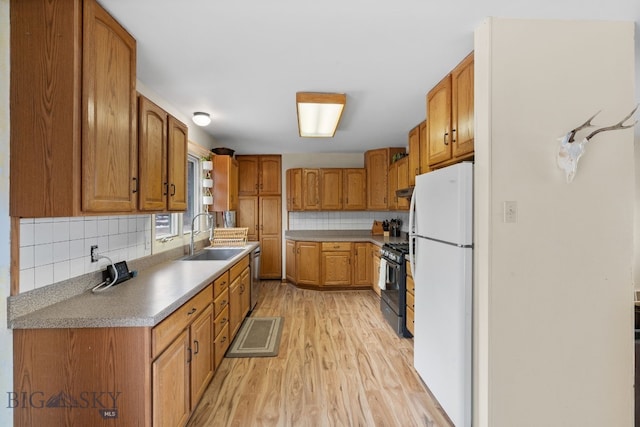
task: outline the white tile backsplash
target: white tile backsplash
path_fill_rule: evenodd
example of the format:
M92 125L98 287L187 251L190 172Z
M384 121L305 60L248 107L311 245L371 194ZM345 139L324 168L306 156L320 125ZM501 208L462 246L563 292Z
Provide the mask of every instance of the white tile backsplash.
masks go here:
M399 218L402 222L401 231L408 231L408 220L409 214L406 212L386 212L382 211L378 212L363 211L345 212L347 211L333 212L326 211L324 212L289 212L289 230L371 230L374 220L382 221L394 218Z
M103 258L93 264L90 260L90 249L92 245L98 245L98 253L109 257L113 262L126 261L151 255L151 215L129 215L131 216L97 217L82 217L21 219L20 226L20 288L22 292L45 286L87 273L104 269L109 262Z

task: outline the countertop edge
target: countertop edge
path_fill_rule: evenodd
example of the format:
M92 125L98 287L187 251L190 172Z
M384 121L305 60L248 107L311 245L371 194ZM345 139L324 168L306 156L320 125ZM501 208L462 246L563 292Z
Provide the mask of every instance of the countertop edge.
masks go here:
M90 290L63 300L54 304L8 320L8 329L45 329L78 328L129 327L146 327L151 328L157 325L210 284L217 278L250 253L258 246L259 242L248 242L243 251L229 260L221 261L182 261L183 257L165 262L140 272L138 276L144 278L145 274L162 274L163 270L180 269L176 263L197 263L196 265L204 266L208 264L214 267L211 274L206 276L199 274L197 283L189 284L179 296L156 312L143 314L132 310L130 315L120 315L109 316L105 313L100 313L95 316L85 315L66 315L66 311L72 311L74 305L80 305L89 298L97 305L99 305L98 298L102 297L106 299L106 303L118 304L118 298L123 299L128 297L131 292L119 291L119 295L106 293L91 295ZM157 286L153 283L143 282L140 286L146 286L149 292L148 287ZM114 286L114 291L118 291L118 287L127 285L124 283ZM133 292L134 296L139 292Z

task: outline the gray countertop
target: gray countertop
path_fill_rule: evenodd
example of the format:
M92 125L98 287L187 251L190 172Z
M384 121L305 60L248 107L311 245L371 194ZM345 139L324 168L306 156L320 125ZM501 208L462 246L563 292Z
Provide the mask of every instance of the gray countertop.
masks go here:
M238 261L251 252L258 244L252 241L244 247L244 251L226 261L185 261L179 260L166 262L142 271L135 277L100 293L93 293L89 291L16 318L10 321L9 327L13 329L70 328L109 327L153 327L194 296Z
M366 242L374 243L381 247L385 243L399 243L407 241L406 233L403 232L401 237L385 237L381 235L372 235L369 230L289 230L285 232L285 239L297 241L315 241L319 242L326 241Z

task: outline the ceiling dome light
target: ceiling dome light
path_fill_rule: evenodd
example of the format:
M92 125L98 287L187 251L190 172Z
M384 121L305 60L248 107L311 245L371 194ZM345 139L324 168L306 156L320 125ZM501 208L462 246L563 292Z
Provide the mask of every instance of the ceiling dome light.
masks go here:
M210 115L208 113L202 112L194 112L193 115L192 119L195 124L199 126L204 126L208 125L211 121Z

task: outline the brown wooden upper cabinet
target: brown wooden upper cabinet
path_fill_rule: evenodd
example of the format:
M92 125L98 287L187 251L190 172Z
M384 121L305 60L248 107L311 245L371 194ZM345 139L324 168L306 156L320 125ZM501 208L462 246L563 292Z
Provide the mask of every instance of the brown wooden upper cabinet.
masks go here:
M415 186L415 177L420 174L430 171L427 158L428 154L426 135L426 119L409 131L408 138L409 151L408 166L408 186Z
M367 186L366 190L367 198L367 209L372 210L384 210L388 209L388 170L391 163L391 158L397 153L404 153L406 148L400 147L393 147L389 148L383 148L371 150L365 152L365 165L367 180Z
M161 108L143 96L139 96L138 109L139 121L138 125L139 135L138 143L139 149L139 211L185 211L187 203L186 197L187 191L186 168L187 159L188 131L187 126L169 115Z
M295 168L293 169L289 169L286 171L287 211L300 211L303 209L302 194L302 168Z
M366 199L367 178L366 169L362 168L348 168L343 170L343 204L342 208L345 210L366 210L367 206Z
M472 52L449 74L434 87L427 95L427 134L429 149L429 158L428 162L430 166L452 163L473 156L474 150L474 88L473 84L474 76L473 68L474 58Z
M213 193L213 204L210 210L218 212L233 210L237 210L238 206L239 167L236 159L227 155L213 155L213 178L214 182Z
M126 213L136 209L138 185L136 90L136 40L94 0L56 1L26 1L12 0L10 6L10 50L21 54L11 55L10 106L10 215L22 217L72 216L87 213Z
M320 208L322 210L338 210L342 209L343 201L343 176L342 169L334 168L329 169L320 169L320 193L321 197Z
M303 210L320 210L320 173L319 169L303 169L302 176L302 190Z
M287 182L287 211L322 210L366 210L366 172L364 168L323 168L319 169L295 168L286 170Z
M264 195L280 195L282 190L281 187L281 156L277 155L240 155L235 157L238 159L240 174L239 179L239 196Z

